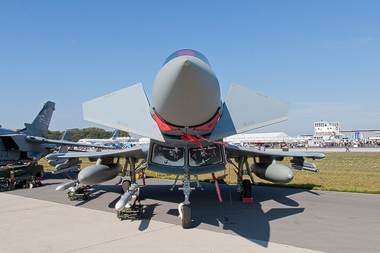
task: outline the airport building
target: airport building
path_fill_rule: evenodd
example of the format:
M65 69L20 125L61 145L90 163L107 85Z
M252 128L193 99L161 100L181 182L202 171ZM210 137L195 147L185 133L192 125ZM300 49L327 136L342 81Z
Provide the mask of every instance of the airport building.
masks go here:
M380 141L380 130L343 130L341 131L344 137L343 139L349 141L355 140L359 140L367 142L372 141Z
M341 130L341 126L340 122L331 122L322 120L314 123L314 135L304 135L293 137L289 136L283 132L265 133L237 134L223 139L224 141L230 144L239 146L252 147L264 144L274 146L278 146L285 144L292 146L319 146L327 144L330 145L338 145L346 143L352 143L361 142L366 143L375 141L380 142L380 130Z
M230 144L240 146L247 146L252 147L257 145L266 144L277 146L284 143L293 143L297 145L305 145L309 143L310 137L306 136L302 136L292 137L289 136L283 132L276 132L274 133L262 133L242 134L238 134L225 138L224 137L224 141Z
M380 130L341 130L341 126L339 122L319 121L314 123L314 128L313 145L319 145L323 143L334 143L355 142L360 141L365 143L375 141L380 141Z
M338 143L342 142L343 136L341 132L340 122L333 122L325 121L321 120L323 121L315 122L314 125L313 146L322 144L320 143L331 142Z

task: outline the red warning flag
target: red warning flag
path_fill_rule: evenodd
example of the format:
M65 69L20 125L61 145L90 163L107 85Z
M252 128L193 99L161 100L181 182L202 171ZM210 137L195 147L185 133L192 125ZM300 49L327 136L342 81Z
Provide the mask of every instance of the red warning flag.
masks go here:
M193 136L185 133L183 131L182 134L185 135L180 138L185 141L186 143L186 141L190 141L194 143L200 147L205 154L210 155L206 152L205 151L199 140Z

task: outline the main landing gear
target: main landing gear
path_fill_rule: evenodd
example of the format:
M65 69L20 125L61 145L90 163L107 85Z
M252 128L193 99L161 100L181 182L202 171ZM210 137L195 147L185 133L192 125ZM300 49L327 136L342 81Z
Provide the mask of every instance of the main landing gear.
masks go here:
M236 174L237 174L238 178L237 179L237 191L240 195L242 202L253 202L252 191L251 182L255 185L254 179L251 171L249 167L247 158L245 157L238 157L240 158L235 158L235 162L239 165L238 167L230 160L227 161L234 166L237 170ZM243 175L249 175L251 181L247 179L243 179Z

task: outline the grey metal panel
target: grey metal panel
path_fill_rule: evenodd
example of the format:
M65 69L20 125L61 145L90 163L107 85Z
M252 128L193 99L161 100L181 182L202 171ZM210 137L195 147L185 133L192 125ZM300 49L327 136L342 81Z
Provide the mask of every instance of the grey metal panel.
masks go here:
M210 140L217 140L228 136L244 132L280 122L288 119L289 107L289 103L269 96L236 84L232 84L223 105L223 113L214 130L211 135Z
M158 140L164 141L161 133L156 123L150 113L150 106L144 90L141 83L137 84L109 94L92 100L87 102L83 103L83 107L84 119L88 121L102 125L136 134Z
M228 145L231 147L225 149L228 154L229 158L242 157L257 157L261 156L286 157L303 157L320 159L325 157L326 156L322 153L295 152L283 151L260 151L260 150L244 148L231 145Z

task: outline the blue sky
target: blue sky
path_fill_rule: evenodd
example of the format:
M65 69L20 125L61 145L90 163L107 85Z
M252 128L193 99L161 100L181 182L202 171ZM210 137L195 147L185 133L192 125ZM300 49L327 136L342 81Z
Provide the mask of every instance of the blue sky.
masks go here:
M313 122L321 120L340 121L343 129L380 129L380 1L163 1L0 1L0 80L2 108L0 112L0 123L3 127L13 129L22 128L25 122L31 122L40 109L42 103L50 100L56 102L56 107L49 130L99 126L83 120L82 103L137 83L143 83L149 100L155 77L166 58L177 49L190 48L200 51L208 58L219 80L223 101L232 82L283 100L290 103L289 121L259 129L254 132L284 132L293 136L299 134L313 134Z

